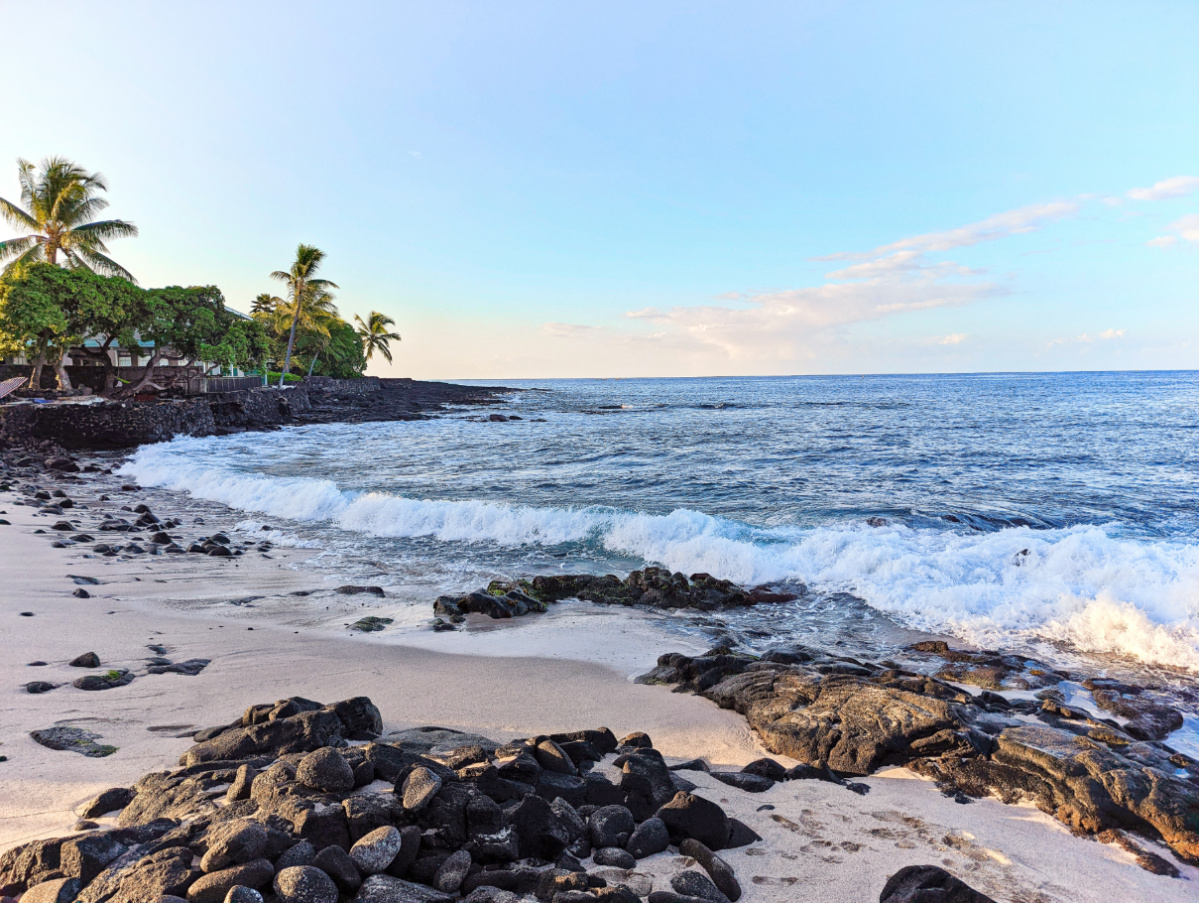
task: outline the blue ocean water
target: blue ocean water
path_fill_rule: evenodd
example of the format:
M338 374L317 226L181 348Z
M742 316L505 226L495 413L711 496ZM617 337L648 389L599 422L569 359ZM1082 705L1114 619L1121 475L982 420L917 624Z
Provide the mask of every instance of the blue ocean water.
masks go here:
M272 433L178 440L138 450L123 471L143 482L229 505L290 535L320 544L351 560L386 562L400 597L425 606L437 592L473 588L483 579L560 571L622 574L648 563L747 583L783 584L802 591L798 602L739 614L732 622L764 638L864 629L865 622L943 633L993 647L1036 642L1083 653L1199 673L1199 372L528 381L509 384L524 390L488 412L462 409L422 422L298 427ZM492 411L521 418L503 424L486 421Z

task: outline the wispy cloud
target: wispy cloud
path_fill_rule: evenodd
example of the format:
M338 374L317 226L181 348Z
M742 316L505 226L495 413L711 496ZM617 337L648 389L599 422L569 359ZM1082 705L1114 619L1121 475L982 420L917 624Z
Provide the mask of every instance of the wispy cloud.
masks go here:
M928 310L961 307L1012 293L1010 277L999 278L986 271L947 258L949 252L1032 233L1079 214L1085 205L1103 201L1097 196L1081 196L1011 209L955 228L911 235L866 251L846 251L809 259L839 263L814 284L795 288L726 292L699 306L650 307L625 313L630 328L594 328L576 324L548 323L542 329L548 337L589 340L594 346L619 347L640 353L650 348L683 356L713 369L725 362L740 362L759 367L773 362L814 360L845 346L852 325ZM1133 199L1177 197L1193 189L1199 180L1179 176L1126 194ZM1053 340L1049 345L1088 344L1122 338L1124 329L1110 329ZM1184 218L1171 225L1176 234L1154 241L1199 241L1199 216ZM957 332L916 341L923 345L959 346L971 338L967 333Z
M816 260L847 260L876 258L907 251L919 253L941 252L1038 230L1046 225L1077 213L1081 207L1076 201L1058 201L1019 208L994 215L983 220L950 230L912 236L867 252L833 254Z
M1109 329L1096 333L1083 333L1073 337L1056 338L1049 342L1049 347L1072 344L1091 344L1096 342L1109 341L1125 337L1126 329Z
M1177 244L1179 240L1190 243L1199 244L1199 214L1193 214L1182 217L1167 226L1172 234L1163 235L1150 240L1146 244L1157 247L1169 247Z
M1199 190L1199 177L1191 176L1176 176L1158 182L1147 188L1135 188L1127 191L1127 197L1134 200L1149 201L1167 200L1187 196Z
M674 333L688 337L694 344L719 350L728 360L793 359L802 356L819 337L850 325L917 311L959 306L1008 293L1009 289L980 269L967 267L953 261L929 259L931 255L1034 231L1079 211L1079 204L1070 200L1018 208L952 230L916 235L864 252L846 252L814 258L823 261L846 261L849 265L825 274L823 285L753 293L729 293L718 299L732 303L665 309L650 308L625 314L630 319L655 323ZM967 339L964 333L938 339L943 344L957 344Z
M604 327L590 325L559 322L547 322L542 325L541 330L542 334L552 338L558 338L573 339L593 335L606 331Z

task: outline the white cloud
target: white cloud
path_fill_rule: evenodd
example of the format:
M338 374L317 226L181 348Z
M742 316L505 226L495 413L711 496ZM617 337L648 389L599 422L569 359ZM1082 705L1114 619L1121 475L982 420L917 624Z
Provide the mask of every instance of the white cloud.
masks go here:
M1179 237L1188 242L1199 244L1199 214L1193 214L1181 218L1170 225L1171 229L1178 233Z
M1148 245L1158 247L1169 247L1177 244L1179 239L1190 243L1199 244L1199 214L1193 214L1182 217L1167 226L1174 234L1159 236L1147 242Z
M845 262L841 268L828 272L818 284L789 289L726 292L703 306L650 307L625 313L629 328L587 327L576 324L547 323L541 328L546 337L586 341L590 350L619 349L622 354L640 355L652 350L659 360L665 352L716 373L729 362L737 362L737 372L770 369L775 362L812 361L847 348L847 329L852 325L920 311L961 306L1009 294L1010 286L985 272L942 257L945 252L1033 232L1080 212L1083 198L1020 207L957 228L911 236L864 252L843 252L813 259ZM916 344L961 345L970 337L964 332L918 340ZM1057 341L1092 341L1124 334L1111 331Z
M1154 201L1172 199L1186 196L1199 190L1199 177L1189 176L1178 176L1160 181L1147 188L1135 188L1127 191L1127 197L1135 200Z
M991 282L946 282L932 267L930 272L921 272L913 276L891 276L759 294L749 299L748 306L737 308L714 305L631 312L625 316L659 324L688 337L695 343L720 350L729 360L796 359L821 334L855 323L921 310L961 305L1005 293L1005 289Z

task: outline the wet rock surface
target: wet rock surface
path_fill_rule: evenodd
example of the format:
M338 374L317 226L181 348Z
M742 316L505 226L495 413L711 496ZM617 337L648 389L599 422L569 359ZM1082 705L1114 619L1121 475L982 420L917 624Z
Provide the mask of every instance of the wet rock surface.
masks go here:
M798 759L809 771L794 770L793 777L842 780L844 775L867 775L884 766L902 765L934 779L945 793L964 799L995 794L1009 804L1027 799L1080 834L1122 829L1141 833L1165 843L1184 861L1199 864L1199 763L1161 742L1138 739L1116 721L1093 718L1067 708L1047 689L1039 701L1009 699L995 692L972 693L936 677L904 669L892 663L875 664L799 648L753 656L718 647L701 656L666 654L643 680L699 694L744 716L769 750ZM1138 708L1154 724L1168 717L1155 704ZM1123 690L1110 704L1135 705L1136 695ZM673 838L682 829L677 816L667 823ZM1019 671L1045 670L1021 661ZM717 850L704 836L688 834ZM930 650L941 657L950 649ZM1013 660L1007 674L1017 671Z
M633 571L624 580L615 576L573 575L537 576L531 579L512 582L494 581L485 589L459 596L441 596L434 603L434 614L455 619L473 613L503 619L547 611L546 605L573 598L600 604L669 609L689 609L706 612L764 604L792 601L797 596L761 586L750 589L701 573L688 576L655 566Z

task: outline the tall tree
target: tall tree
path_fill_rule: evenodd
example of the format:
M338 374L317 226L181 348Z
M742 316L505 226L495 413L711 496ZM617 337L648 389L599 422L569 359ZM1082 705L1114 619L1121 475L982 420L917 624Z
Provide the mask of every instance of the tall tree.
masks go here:
M12 227L30 234L0 242L0 262L8 261L4 271L6 275L27 264L40 261L58 265L60 254L66 267L84 269L137 282L128 271L107 256L106 241L116 238L138 236L138 230L133 224L122 220L94 220L95 215L107 208L108 202L98 194L108 189L102 174L89 172L63 157L49 157L42 161L39 170L23 158L17 160L22 206L0 197L0 213Z
M253 300L251 308L251 315L254 316L262 314L272 314L284 303L282 299L267 293L261 293Z
M334 282L314 277L326 256L324 252L314 246L302 244L297 247L296 258L289 271L275 271L270 276L288 285L288 300L293 312L284 364L278 384L282 387L290 367L291 357L295 342L296 331L305 303L311 301L319 292L338 287Z
M372 311L369 315L368 319L365 323L360 316L355 315L355 320L358 325L358 333L362 340L365 354L365 358L368 362L373 358L373 354L377 350L390 364L393 359L389 344L391 340L401 341L401 336L395 332L389 332L387 328L395 325L394 320L377 311Z

